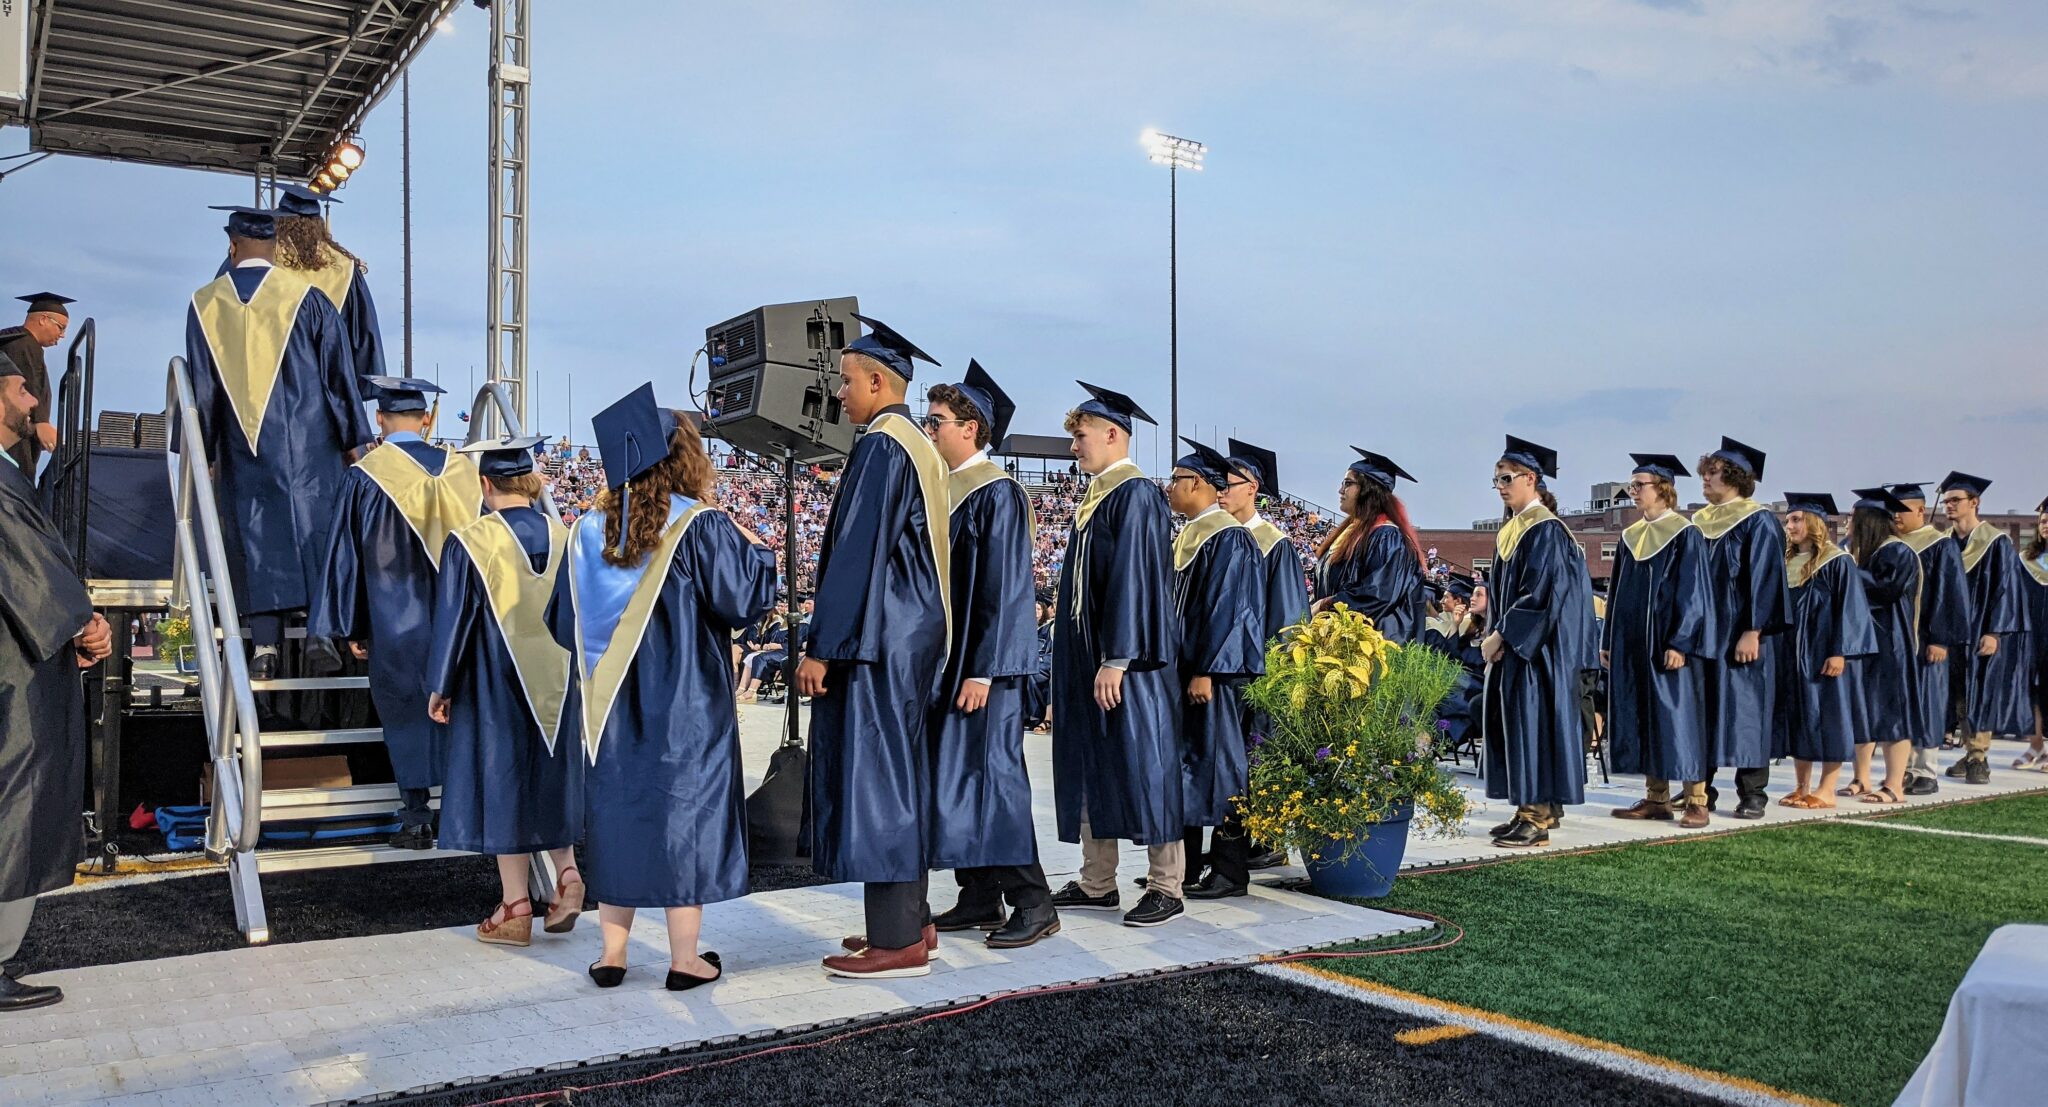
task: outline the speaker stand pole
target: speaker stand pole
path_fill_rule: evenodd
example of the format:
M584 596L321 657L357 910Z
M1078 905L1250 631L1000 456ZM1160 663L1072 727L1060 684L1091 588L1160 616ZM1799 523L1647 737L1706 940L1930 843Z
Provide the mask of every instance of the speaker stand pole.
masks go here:
M793 448L783 446L783 473L785 488L783 563L784 572L786 671L784 692L786 727L783 745L787 747L802 746L799 719L800 698L795 683L796 668L802 659L797 648L797 631L801 618L801 607L798 596L796 570L798 556L795 500L797 495L796 464Z

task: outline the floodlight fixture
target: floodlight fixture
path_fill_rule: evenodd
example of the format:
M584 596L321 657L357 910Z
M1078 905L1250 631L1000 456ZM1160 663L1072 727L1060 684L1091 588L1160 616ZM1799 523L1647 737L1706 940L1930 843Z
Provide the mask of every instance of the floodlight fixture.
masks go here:
M1201 171L1208 147L1196 141L1166 134L1155 129L1148 129L1140 135L1141 145L1145 148L1149 161L1177 170Z
M365 151L358 138L352 136L340 142L335 149L331 159L343 168L352 172L361 166L365 158Z

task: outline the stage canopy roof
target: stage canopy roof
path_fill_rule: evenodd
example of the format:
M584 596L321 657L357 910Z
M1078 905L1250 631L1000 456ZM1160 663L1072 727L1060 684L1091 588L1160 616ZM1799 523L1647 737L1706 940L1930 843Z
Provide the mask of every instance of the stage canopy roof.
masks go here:
M990 452L997 456L1006 456L1018 458L1072 460L1071 439L1063 434L1058 436L1023 434L1010 434Z
M457 0L28 0L34 4L30 44L29 99L19 108L0 107L0 122L28 125L34 149L140 163L254 173L269 165L280 179L304 180L319 169L337 140L354 133Z

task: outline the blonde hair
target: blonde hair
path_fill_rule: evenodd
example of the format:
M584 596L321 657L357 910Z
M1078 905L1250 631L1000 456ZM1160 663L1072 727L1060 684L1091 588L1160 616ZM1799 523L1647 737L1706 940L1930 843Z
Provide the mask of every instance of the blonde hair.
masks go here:
M1810 511L1800 510L1795 513L1806 517L1805 531L1807 538L1804 544L1812 547L1812 556L1805 566L1798 584L1803 584L1810 580L1825 556L1836 547L1829 525L1827 517ZM1788 536L1786 540L1785 555L1788 564L1798 552L1803 543L1796 543Z

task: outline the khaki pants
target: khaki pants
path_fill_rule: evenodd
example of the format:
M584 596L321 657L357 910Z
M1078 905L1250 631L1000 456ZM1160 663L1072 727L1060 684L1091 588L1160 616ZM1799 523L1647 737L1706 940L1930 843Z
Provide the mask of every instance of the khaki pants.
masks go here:
M1101 896L1117 890L1116 877L1120 851L1118 839L1098 838L1092 835L1085 812L1080 825L1082 860L1078 881L1083 892L1090 896ZM1148 846L1148 875L1147 890L1155 890L1175 899L1182 898L1186 848L1181 840Z
M1524 805L1517 807L1515 817L1541 829L1554 829L1560 824L1562 815L1562 804L1542 804Z
M1662 803L1672 803L1671 790L1671 781L1659 778L1646 778L1646 788L1647 798L1653 802ZM1704 781L1682 782L1682 796L1678 802L1703 806L1707 803L1706 785Z
M1987 731L1981 731L1973 734L1965 739L1966 753L1973 755L1988 755L1992 744L1992 734Z

